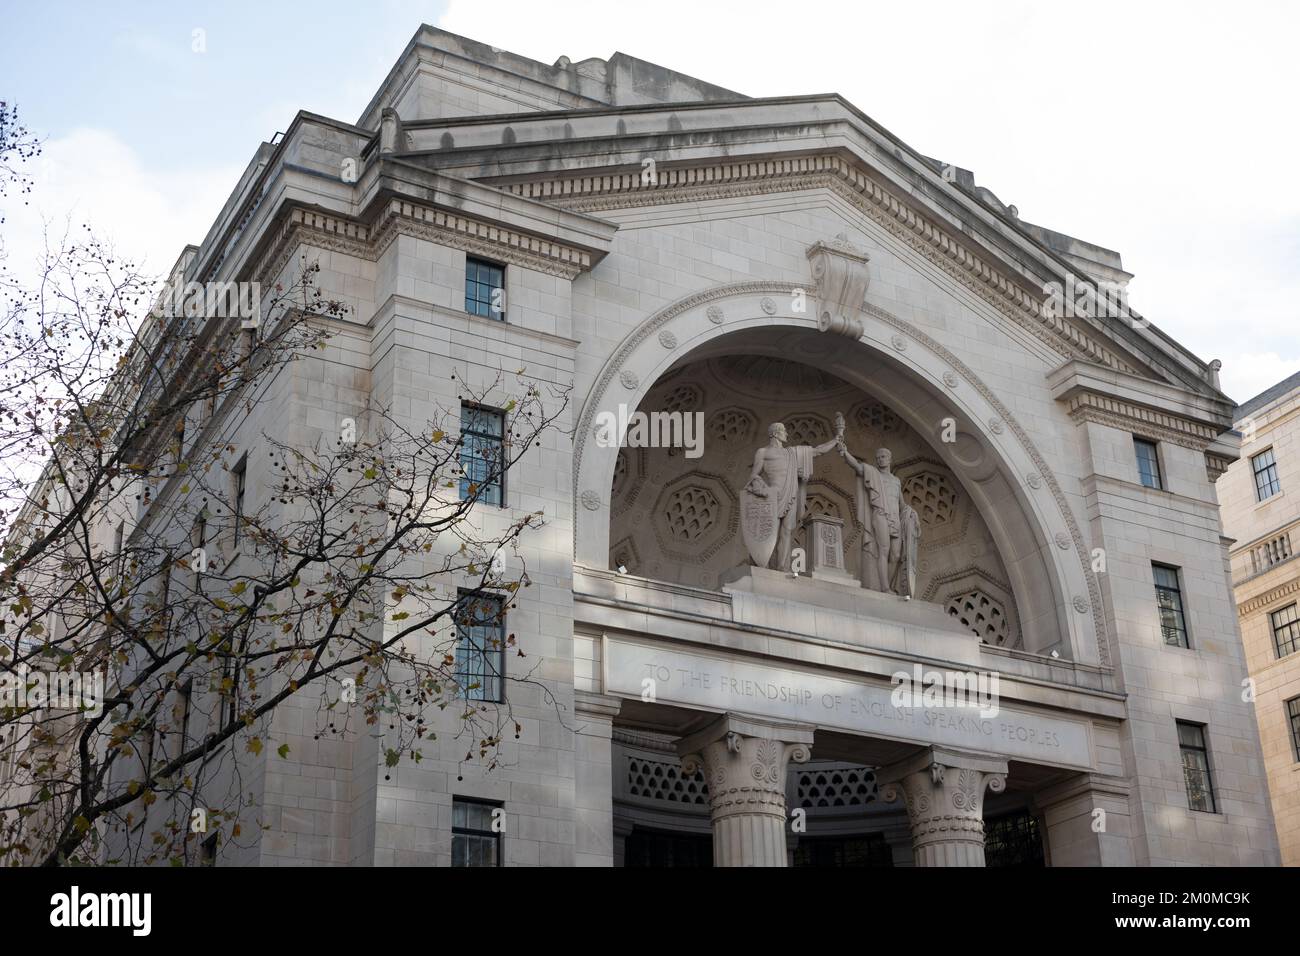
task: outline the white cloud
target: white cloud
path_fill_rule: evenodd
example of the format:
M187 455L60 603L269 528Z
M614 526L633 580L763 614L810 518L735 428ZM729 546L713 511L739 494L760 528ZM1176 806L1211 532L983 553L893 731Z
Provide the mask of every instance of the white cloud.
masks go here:
M80 128L44 144L42 155L30 167L35 183L26 206L13 194L4 199L6 221L3 232L8 267L21 277L29 274L45 245L44 234L47 223L52 237L68 229L74 238L81 236L83 224L89 224L97 236L110 241L119 255L136 262L141 271L162 276L170 269L186 243L201 241L243 169L230 166L205 166L200 162L178 165L174 161L184 149L183 139L166 155L166 168L135 152L112 132L91 128Z
M1225 389L1240 400L1272 384L1260 355L1275 354L1277 370L1300 368L1300 278L1293 264L1300 227L1300 197L1287 162L1300 151L1300 125L1280 119L1294 111L1289 99L1300 86L1300 60L1291 49L1300 26L1300 7L1277 5L1243 10L1210 2L1166 6L1095 0L1081 18L1077 7L1027 3L931 0L922 7L875 0L799 10L783 0L693 5L686 20L641 6L559 0L544 9L521 0L453 1L438 26L547 63L624 52L752 96L837 92L920 152L967 167L1027 220L1122 252L1125 267L1137 276L1131 287L1133 306L1202 358L1223 360Z

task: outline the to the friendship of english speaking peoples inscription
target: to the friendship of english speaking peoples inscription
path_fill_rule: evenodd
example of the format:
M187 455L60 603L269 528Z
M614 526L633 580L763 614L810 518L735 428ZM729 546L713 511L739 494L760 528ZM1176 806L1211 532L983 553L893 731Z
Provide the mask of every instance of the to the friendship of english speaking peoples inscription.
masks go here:
M952 746L1037 762L1087 769L1092 767L1090 728L1085 722L1033 714L999 706L997 716L982 717L977 707L896 707L891 700L891 688L766 665L714 658L610 638L606 642L606 692L642 698L650 687L657 701L756 715L890 738Z

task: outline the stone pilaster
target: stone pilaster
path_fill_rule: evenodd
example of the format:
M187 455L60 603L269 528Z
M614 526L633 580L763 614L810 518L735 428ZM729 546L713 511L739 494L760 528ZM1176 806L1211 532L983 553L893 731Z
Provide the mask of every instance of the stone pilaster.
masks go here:
M612 792L612 725L622 703L618 698L576 690L574 697L576 717L575 756L575 865L609 867L614 864L615 844Z
M786 774L790 762L803 763L810 758L813 735L812 727L743 717L727 714L714 721L708 728L679 740L677 746L686 775L702 768L709 788L715 866L759 866L784 867L788 865L787 845Z
M994 757L932 746L912 757L876 772L884 801L892 802L901 794L905 801L911 827L915 866L984 866L984 789L1000 794L1006 786L1007 761Z
M1050 866L1135 866L1130 809L1131 784L1125 779L1097 773L1082 773L1036 794L1034 800L1035 806L1041 811L1045 829L1046 852Z

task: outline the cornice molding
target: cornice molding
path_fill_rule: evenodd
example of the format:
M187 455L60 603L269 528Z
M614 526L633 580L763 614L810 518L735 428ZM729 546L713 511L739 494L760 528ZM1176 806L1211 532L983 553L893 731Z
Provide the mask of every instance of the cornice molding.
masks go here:
M341 215L299 207L290 208L281 219L252 272L256 281L266 283L277 277L300 245L308 245L376 262L398 236L411 236L570 280L593 266L590 252L576 246L544 238L472 217L399 198L389 199L373 226Z
M829 188L1067 359L1083 358L1132 374L1144 374L1091 334L1046 309L1043 292L1026 286L944 227L921 214L869 176L863 167L835 153L817 155L714 163L670 168L660 167L653 182L644 182L640 171L577 175L500 184L502 189L516 195L558 205L573 212L593 212L626 207L742 197L750 195L821 188Z
M1178 416L1090 391L1083 391L1071 396L1067 402L1068 413L1075 422L1093 422L1131 432L1153 440L1169 442L1203 452L1217 439L1219 432L1212 427ZM1211 468L1210 455L1207 455L1207 469Z
M1238 607L1238 615L1243 617L1294 594L1300 593L1300 575L1264 593L1240 603Z

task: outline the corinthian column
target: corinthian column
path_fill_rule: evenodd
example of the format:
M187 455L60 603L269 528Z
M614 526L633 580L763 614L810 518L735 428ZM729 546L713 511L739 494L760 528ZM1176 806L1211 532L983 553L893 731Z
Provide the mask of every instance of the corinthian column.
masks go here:
M1007 761L994 757L932 746L912 757L876 772L881 795L886 802L892 802L902 793L910 821L916 866L985 866L985 837L983 811L985 787L997 794L1006 788Z
M805 763L810 757L813 734L812 727L729 715L720 717L704 730L677 741L684 772L689 775L702 768L709 790L713 835L714 866L787 866L786 837L786 772L790 762Z

